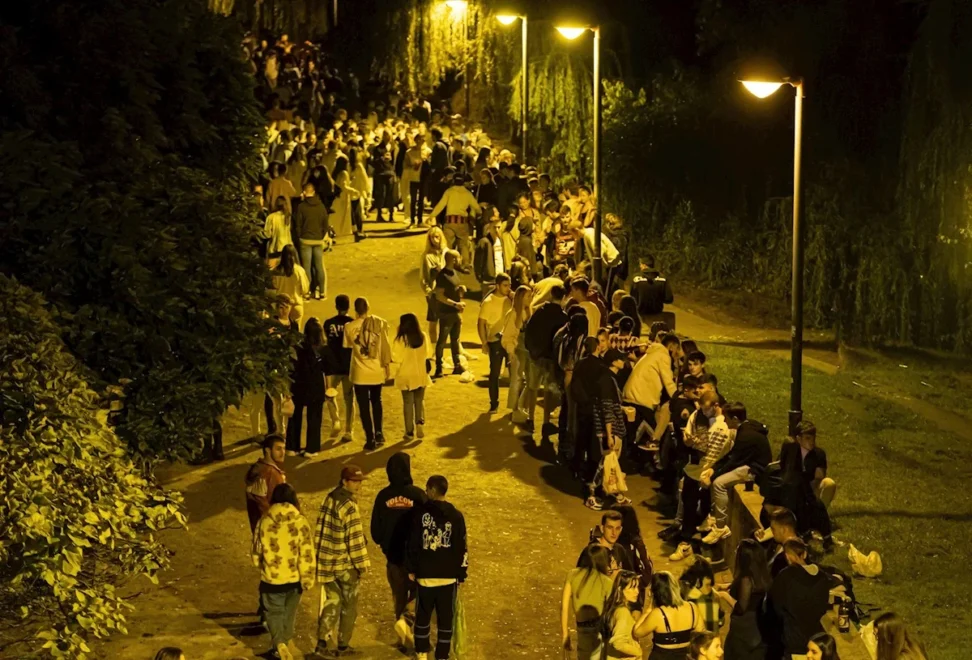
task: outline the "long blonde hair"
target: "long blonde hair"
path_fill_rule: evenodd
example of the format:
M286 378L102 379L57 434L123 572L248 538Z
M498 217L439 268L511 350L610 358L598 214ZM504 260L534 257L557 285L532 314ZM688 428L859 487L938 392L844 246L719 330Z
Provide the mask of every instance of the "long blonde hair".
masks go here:
M527 296L532 294L532 288L528 285L520 285L515 292L513 302L513 309L515 316L517 327L523 327L531 315L531 306L526 303Z
M446 247L444 234L441 228L437 226L432 226L427 233L427 238L424 253L429 254L437 253L439 254L443 253ZM432 239L433 234L437 234L440 239L438 248L433 244Z

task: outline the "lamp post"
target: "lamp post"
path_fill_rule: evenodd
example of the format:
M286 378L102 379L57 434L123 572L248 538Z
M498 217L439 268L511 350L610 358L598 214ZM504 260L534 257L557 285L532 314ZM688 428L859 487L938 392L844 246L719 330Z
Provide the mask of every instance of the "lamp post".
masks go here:
M522 86L521 97L521 130L522 150L521 161L525 162L527 157L528 100L528 20L526 15L501 14L497 16L497 20L504 25L510 25L518 19L522 20L522 65L521 82Z
M471 116L470 68L469 37L469 21L468 0L446 0L445 4L448 6L451 11L457 14L462 14L463 18L464 33L463 50L465 62L464 63L464 80L465 94L466 116L468 121Z
M569 40L573 40L590 30L594 34L593 47L593 169L593 194L600 206L599 189L601 158L600 150L601 134L600 71L600 26L577 27L571 26L558 26L556 31ZM592 260L594 279L600 283L603 269L601 228L602 230L602 209L598 209L594 219L595 239L594 254Z
M804 239L801 219L802 203L801 176L804 85L802 78L785 78L776 80L750 79L741 81L745 88L757 98L767 98L785 84L792 86L795 90L793 189L793 217L792 270L791 296L792 300L791 315L791 370L789 428L790 436L795 437L797 425L802 421L802 355L803 333L804 265Z

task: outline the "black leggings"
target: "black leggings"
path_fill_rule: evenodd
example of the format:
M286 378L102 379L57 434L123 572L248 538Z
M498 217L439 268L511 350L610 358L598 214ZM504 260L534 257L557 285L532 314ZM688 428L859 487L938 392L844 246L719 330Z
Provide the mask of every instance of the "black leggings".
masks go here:
M383 414L381 395L382 385L354 385L353 387L367 441L373 441L377 435L383 434L382 428Z

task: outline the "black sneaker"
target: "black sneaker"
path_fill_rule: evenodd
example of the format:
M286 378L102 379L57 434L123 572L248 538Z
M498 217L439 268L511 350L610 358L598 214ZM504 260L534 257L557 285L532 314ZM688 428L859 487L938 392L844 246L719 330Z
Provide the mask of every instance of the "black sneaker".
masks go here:
M490 404L489 413L493 413L497 412L499 408L499 402L495 402Z
M453 375L461 375L465 372L465 368L460 365L458 365L454 367L453 371Z
M443 373L441 369L442 368L438 368L432 375L431 378L434 379L439 379L443 377Z
M374 439L368 439L366 442L364 447L366 451L373 451L377 449L376 443Z
M383 435L383 433L377 433L375 439L375 443L376 447L381 447L385 445L385 439Z
M681 532L681 524L672 524L657 534L658 538L664 541L669 541L675 539Z

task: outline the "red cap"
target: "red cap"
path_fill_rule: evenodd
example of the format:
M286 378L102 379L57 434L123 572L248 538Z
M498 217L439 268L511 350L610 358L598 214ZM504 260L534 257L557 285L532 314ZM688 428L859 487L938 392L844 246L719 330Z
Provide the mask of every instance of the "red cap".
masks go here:
M341 476L341 480L352 481L364 481L365 476L361 468L357 465L349 464L342 469Z

